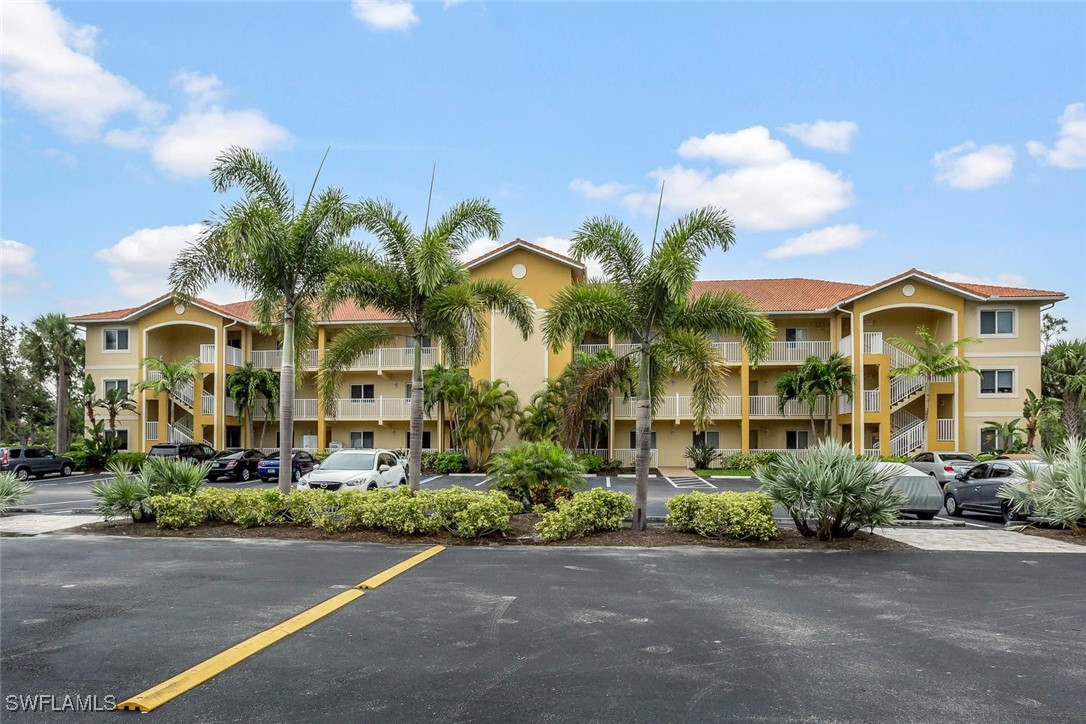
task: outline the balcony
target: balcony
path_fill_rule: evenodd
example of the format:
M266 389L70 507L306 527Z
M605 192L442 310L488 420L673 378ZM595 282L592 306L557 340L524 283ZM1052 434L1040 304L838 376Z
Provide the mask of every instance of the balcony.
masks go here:
M863 335L863 351L865 355L871 354L876 355L885 353L883 337L883 332L865 332Z
M250 354L250 359L254 367L259 368L276 369L280 369L282 365L282 350L274 349L276 350L252 350ZM305 366L309 369L315 369L318 365L318 350L314 349L309 349L305 357Z
M955 419L937 419L937 441L942 442L955 442Z
M742 350L739 342L714 342L713 346L722 359L729 365L739 365L742 361ZM638 345L623 343L614 346L616 356L620 357L637 353L638 349ZM582 351L588 351L588 348L607 348L607 345L582 345L578 348Z
M809 417L810 412L805 401L793 400L786 402L782 413L778 407L778 397L774 395L758 395L750 397L750 417ZM827 399L822 395L817 401L814 407L814 417L824 417L827 413Z
M828 359L831 353L831 341L821 341L773 342L768 357L761 363L766 364L778 364L801 363L813 356L824 360Z
M144 437L146 441L159 441L159 421L145 421L144 426Z
M349 369L354 370L373 370L396 369L409 370L413 369L414 357L414 347L390 347L388 348L379 348L365 355L361 355L350 364ZM433 367L438 360L438 347L422 347L422 369Z
M624 467L634 467L635 465L637 451L633 449L622 449L616 448L614 451L614 459L618 461ZM654 467L658 466L658 449L650 449L650 467Z
M694 419L692 407L693 401L692 396L671 395L664 397L655 415L656 419ZM737 418L741 415L741 407L740 397L732 396L711 410L709 416L714 419ZM636 399L624 400L622 397L614 397L615 419L634 419L636 415Z
M384 397L373 399L335 399L334 406L336 419L345 420L373 420L379 422L385 420L408 420L410 416L410 400L406 398ZM294 418L298 420L314 420L318 418L318 405L316 399L295 399ZM267 417L267 400L261 398L254 407L253 419L263 419ZM330 419L331 415L326 414L326 419Z
M866 390L863 392L864 412L881 412L881 402L880 389L877 388L872 390Z
M599 352L610 348L610 344L582 344L578 346L578 351L589 355L593 355Z

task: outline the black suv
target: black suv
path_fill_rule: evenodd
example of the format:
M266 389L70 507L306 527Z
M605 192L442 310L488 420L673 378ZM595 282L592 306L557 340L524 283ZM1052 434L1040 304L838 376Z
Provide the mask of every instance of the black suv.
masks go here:
M215 457L217 450L205 444L187 443L178 444L156 444L151 447L148 453L148 457L168 457L178 461L185 460L197 463L202 463Z
M71 475L75 467L72 459L61 455L57 455L47 448L30 446L0 447L0 472L12 472L18 479L26 481L29 477L41 478L48 474L55 473L65 477Z

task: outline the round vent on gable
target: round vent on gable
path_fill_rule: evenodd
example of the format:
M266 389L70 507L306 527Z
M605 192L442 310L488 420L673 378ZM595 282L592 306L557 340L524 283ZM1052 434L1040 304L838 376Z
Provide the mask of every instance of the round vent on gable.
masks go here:
M915 287L911 284L907 284L902 287L902 294L907 297L912 297L916 291Z
M527 270L524 264L518 263L513 266L511 271L512 275L515 279L522 279L526 276Z

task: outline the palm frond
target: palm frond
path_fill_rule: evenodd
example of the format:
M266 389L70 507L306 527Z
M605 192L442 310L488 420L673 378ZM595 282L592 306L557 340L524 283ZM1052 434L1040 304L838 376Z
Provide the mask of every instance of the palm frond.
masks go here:
M620 336L630 336L637 326L628 298L619 287L611 283L590 282L567 286L554 295L544 317L543 328L545 338L553 351L558 352L568 343L578 344L586 333L600 331L612 332Z
M574 233L570 250L572 256L580 261L595 259L600 263L610 281L633 287L642 276L646 262L646 258L641 242L633 231L626 224L611 216L589 218Z
M218 192L223 192L235 186L241 186L248 196L259 198L273 208L285 219L291 215L293 208L293 198L288 186L276 168L270 163L266 157L252 149L232 146L221 153L217 158L210 173L213 188Z
M473 198L460 201L447 210L423 236L443 240L449 249L458 254L464 251L470 243L484 236L495 240L500 237L503 225L501 215L497 209L486 198Z
M669 312L668 324L704 333L718 332L723 335L736 335L747 350L751 363L756 365L768 356L775 334L774 325L748 298L737 292L729 290L720 292L706 292L689 301L682 301Z
M485 307L497 311L515 324L526 341L534 331L535 321L535 307L525 295L521 293L515 284L508 280L482 278L471 281L469 288L482 299Z
M574 448L586 421L586 414L593 406L592 402L604 394L608 394L630 376L634 362L630 356L614 358L590 366L586 366L570 388L563 404L560 409L562 442L565 447Z
M338 397L343 373L360 356L387 344L397 336L389 328L379 325L357 325L348 328L337 334L327 346L317 372L317 393L326 412L334 418L336 411L335 399Z
M683 330L670 330L659 337L653 348L653 357L661 362L672 365L676 371L691 382L691 403L695 429L704 430L711 422L711 411L726 400L726 385L729 374L727 366L705 334Z

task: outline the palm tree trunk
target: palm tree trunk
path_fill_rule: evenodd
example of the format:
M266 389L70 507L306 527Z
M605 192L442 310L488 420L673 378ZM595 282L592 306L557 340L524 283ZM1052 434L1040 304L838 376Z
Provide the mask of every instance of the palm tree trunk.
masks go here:
M256 447L254 438L255 428L253 417L253 410L251 407L246 413L248 432L248 442L250 447Z
M421 461L423 441L423 396L424 384L422 376L422 336L417 334L414 338L413 355L413 368L410 407L409 481L411 492L419 491L421 476Z
M823 439L828 439L830 435L831 413L829 398L827 398L827 411L826 415L824 419L823 429L824 431L823 435Z
M649 369L649 345L642 345L639 372L638 394L636 405L636 440L635 469L636 479L633 518L631 529L635 531L644 531L646 524L647 494L650 460L651 428L651 387Z
M293 431L295 392L295 365L294 320L293 311L286 311L283 320L283 348L280 383L280 459L278 485L279 491L284 494L289 493L291 487Z
M928 426L931 407L931 380L929 375L925 375L924 380L924 392L925 404L924 409L925 437L922 448L927 449L928 445L927 438Z
M69 426L68 413L68 398L69 394L68 387L68 374L65 360L61 354L58 359L57 382L57 409L55 433L56 454L61 454L68 449L69 438L68 431Z
M1080 424L1079 399L1077 395L1066 393L1064 394L1062 414L1064 430L1064 439L1074 436L1077 437L1080 435Z
M813 403L808 400L809 416L809 420L811 429L811 433L812 441L817 441L818 438L815 424L814 407Z

